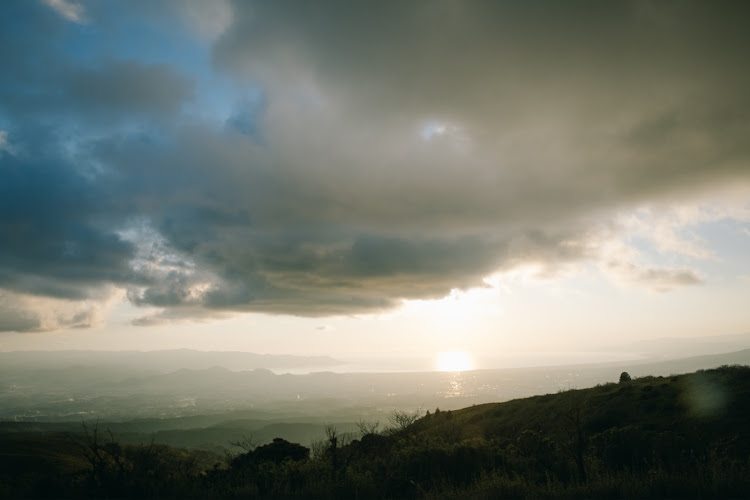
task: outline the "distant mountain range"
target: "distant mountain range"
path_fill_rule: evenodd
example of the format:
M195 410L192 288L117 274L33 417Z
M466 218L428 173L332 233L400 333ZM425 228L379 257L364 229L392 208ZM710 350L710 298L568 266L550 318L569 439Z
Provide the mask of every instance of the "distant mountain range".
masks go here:
M675 359L675 358L727 353L750 348L750 332L745 334L679 338L657 338L637 341L624 344L617 347L617 351L633 352L654 359Z
M141 351L95 351L81 350L0 352L0 366L7 369L18 368L26 368L33 366L54 369L76 366L105 366L114 369L134 369L150 372L168 373L183 369L197 370L220 366L232 371L258 369L281 370L313 367L319 370L341 365L344 363L329 356L303 356L260 354L248 352L218 351L201 351L185 349Z
M337 363L332 357L267 356L247 353L208 353L187 350L147 352L93 352L79 351L0 353L0 420L23 421L76 421L83 417L123 421L135 418L167 418L222 413L248 409L271 411L277 416L332 416L342 415L342 408L356 409L358 415L374 415L376 420L394 409L413 410L424 408L454 409L476 404L495 402L616 381L623 370L635 377L646 375L667 375L732 364L750 364L750 349L736 352L662 361L637 361L455 372L365 373L337 373L323 371L301 375L275 374L266 367Z

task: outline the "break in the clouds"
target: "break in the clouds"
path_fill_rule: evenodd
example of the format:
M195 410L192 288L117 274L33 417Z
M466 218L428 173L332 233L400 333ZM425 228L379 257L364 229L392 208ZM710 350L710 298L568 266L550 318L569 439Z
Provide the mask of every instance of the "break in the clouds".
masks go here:
M713 255L709 246L679 234L698 219L685 219L647 231L623 223L623 214L641 207L708 199L728 185L739 189L740 207L746 211L750 178L750 70L745 62L750 36L745 21L750 11L744 2L387 2L220 2L211 10L203 2L15 1L3 2L0 30L4 69L0 78L0 287L5 295L68 301L69 307L106 300L122 291L133 305L160 308L137 322L143 324L248 311L318 316L383 310L399 305L402 299L443 297L453 289L481 286L486 275L533 262L549 277L567 266L590 263L619 285L666 291L711 280L695 264ZM87 324L82 315L47 319L33 299L0 303L0 329L33 330ZM627 237L636 233L658 250L648 253ZM686 259L666 263L665 254Z

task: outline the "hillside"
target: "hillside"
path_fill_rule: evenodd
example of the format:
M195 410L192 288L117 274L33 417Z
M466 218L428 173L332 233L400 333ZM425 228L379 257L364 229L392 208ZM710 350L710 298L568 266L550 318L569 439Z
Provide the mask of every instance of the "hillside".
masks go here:
M641 378L500 403L483 404L453 411L432 410L420 418L404 412L393 412L389 427L380 433L375 425L362 423L357 440L333 426L326 427L326 437L312 444L312 450L280 438L259 448L249 439L246 452L223 460L218 455L157 445L121 445L101 429L95 438L91 427L82 435L7 434L0 436L0 494L6 497L43 496L54 490L56 496L246 497L265 498L581 498L740 497L750 490L750 438L746 431L750 416L750 366L727 366L685 375Z
M391 434L387 439L364 438L341 451L352 460L347 466L360 473L383 467L391 472L383 477L393 496L410 495L440 498L561 497L625 498L640 497L699 497L744 496L750 489L750 437L746 432L750 416L750 368L734 366L669 377L645 377L629 381L492 404L479 405L451 412L436 411ZM367 449L375 441L377 451Z

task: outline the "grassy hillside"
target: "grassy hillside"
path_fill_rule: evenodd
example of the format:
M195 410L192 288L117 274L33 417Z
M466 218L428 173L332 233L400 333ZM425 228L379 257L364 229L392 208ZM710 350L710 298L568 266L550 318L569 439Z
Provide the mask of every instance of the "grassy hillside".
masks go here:
M750 490L750 435L746 432L750 421L750 368L734 366L669 377L651 377L493 404L480 405L451 412L434 412L395 434L395 442L411 443L415 454L440 455L437 459L412 457L406 460L424 461L415 471L431 470L420 478L426 484L433 482L430 477L456 474L452 486L433 496L445 498L452 492L456 498L511 496L587 497L740 496ZM388 451L401 456L397 445Z
M498 403L479 405L451 412L451 418L461 429L461 436L490 438L515 435L526 430L540 431L557 429L572 417L581 418L584 429L588 434L596 434L612 427L639 427L657 430L687 431L695 426L708 426L720 422L723 429L741 430L747 424L750 413L750 383L746 367L724 367L714 370L702 370L693 374L665 377L644 377L625 382L607 384L588 389L574 390ZM415 427L420 436L435 438L441 434L441 421L447 418L444 414L442 420L428 417L419 421Z
M393 413L390 428L378 433L373 426L362 425L357 439L352 440L341 430L329 425L326 437L309 448L279 439L231 458L159 445L121 445L105 434L65 437L60 435L8 434L0 437L0 496L52 496L268 498L646 498L744 497L750 489L750 367L726 367L670 377L644 377L590 388L447 411L435 409L420 418L408 413ZM283 436L286 426L273 428Z

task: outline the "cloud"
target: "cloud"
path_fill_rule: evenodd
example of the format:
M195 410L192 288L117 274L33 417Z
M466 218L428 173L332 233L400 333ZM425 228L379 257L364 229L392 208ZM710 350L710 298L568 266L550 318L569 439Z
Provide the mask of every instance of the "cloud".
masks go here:
M595 261L602 273L620 286L642 288L661 293L688 286L702 285L704 281L697 271L686 267L679 267L659 265L654 265L635 247L625 242L629 236L627 232L620 229L610 233L599 233L592 244L597 248L598 257Z
M102 54L68 53L70 31L28 7L16 7L33 23L51 25L49 38L17 40L9 29L0 31L0 38L21 48L0 78L0 122L26 154L0 157L4 180L0 188L0 225L9 242L0 248L0 287L11 292L69 300L91 300L103 286L120 287L134 305L160 310L137 321L142 324L247 311L313 316L378 311L400 305L403 299L437 298L454 290L480 286L488 274L531 264L547 277L584 262L596 264L616 282L664 291L701 282L700 274L686 265L670 266L650 261L622 241L634 234L650 239L661 253L704 259L713 256L709 243L689 234L691 223L718 217L679 209L668 213L634 210L683 202L686 207L722 186L737 186L740 201L749 194L750 72L744 62L750 36L743 23L746 7L687 2L650 6L637 2L589 4L545 2L542 7L500 2L385 2L369 5L350 3L233 2L207 15L195 4L169 4L156 14L145 8L136 13L171 37L168 15L194 18L200 50L186 43L186 54L155 51L148 59L117 53L101 32ZM213 98L228 107L224 122L186 109L207 103L213 83L229 80ZM610 241L623 245L612 255Z
M82 24L86 22L86 15L84 7L77 2L69 0L43 0L44 3L51 8L61 16L67 20L75 23Z
M0 162L4 180L0 185L0 231L3 235L3 243L0 247L0 287L18 292L73 299L85 298L91 290L110 282L127 282L132 274L127 264L133 253L132 246L112 231L111 225L119 223L119 214L110 203L107 190L100 183L107 184L107 176L92 181L74 166L57 158L35 159L5 155Z
M544 8L497 2L493 4L436 2L429 6L385 1L369 8L336 3L336 8L320 9L303 4L235 4L235 22L215 48L217 64L236 74L262 81L272 97L310 96L315 112L306 114L301 108L291 117L288 102L283 110L270 110L269 125L294 133L286 119L301 121L299 128L316 136L313 124L329 118L322 130L344 142L357 139L360 152L377 153L373 163L399 168L399 163L382 152L394 149L415 160L413 151L404 151L406 137L427 120L462 128L474 146L472 161L489 174L485 190L494 189L499 197L509 196L506 185L539 199L546 195L571 205L582 194L590 204L602 203L590 196L604 196L611 200L647 199L654 192L697 187L702 181L740 175L746 168L737 159L749 153L740 140L748 131L748 105L737 79L746 81L748 73L729 62L741 58L740 46L718 29L700 21L705 5L674 6L669 15L681 24L665 26L665 17L640 9L637 2L586 9L584 16L575 6L546 3ZM742 38L746 37L732 13L717 8L717 27ZM462 174L475 180L480 172L467 167ZM387 132L412 119L395 137ZM361 163L352 158L345 167L354 171ZM696 42L697 31L712 43Z
M703 260L707 259L716 260L717 256L710 247L710 242L700 237L696 232L696 228L724 220L750 221L750 206L747 202L747 189L731 187L715 191L709 196L694 198L688 203L684 201L676 203L653 203L641 206L626 213L621 214L617 221L629 238L638 237L652 242L660 253L678 255L694 259Z
M122 294L110 287L101 289L84 300L74 300L40 296L36 294L30 294L4 291L0 290L0 332L14 331L19 332L36 332L54 330L65 328L87 328L100 324L106 317L110 309L122 299Z
M115 11L107 17L103 11L105 3L95 2L89 5L99 18L96 28L72 29L61 19L36 2L13 2L2 5L3 17L0 21L0 44L16 48L3 56L5 70L0 80L0 98L3 102L0 111L3 125L9 123L16 127L40 128L57 133L60 137L81 134L85 136L122 132L122 124L143 130L147 122L154 121L163 127L165 115L172 116L193 98L194 81L173 65L159 60L140 59L138 55L122 54L118 40L108 40L109 32L115 37L119 30L135 29L129 25L121 26L117 24L127 22L129 10L140 14L150 4L109 2L109 6L126 12ZM13 24L22 20L27 30L14 30ZM140 40L134 39L128 42L135 46ZM15 129L1 126L15 135ZM150 21L141 18L141 25Z
M592 227L579 233L572 233L567 235L531 233L514 240L501 271L506 276L511 276L520 271L520 275L537 280L550 280L579 273L592 264L598 267L605 277L620 286L645 289L657 292L666 292L687 286L702 285L704 282L698 272L692 269L655 265L637 248L625 242L633 238L633 224L623 224L616 216L612 222ZM658 241L659 233L654 238Z
M36 118L38 122L53 122L59 126L64 123L112 128L116 125L144 118L158 118L178 112L183 104L191 100L193 93L193 83L170 67L162 64L147 64L130 60L109 60L90 66L71 65L65 66L55 62L46 67L19 68L20 75L11 75L5 78L7 84L0 87L0 95L14 99L4 106L4 111L20 123L28 122L29 118ZM24 92L18 92L16 85L23 85L28 89ZM54 54L47 54L51 59Z
M617 280L627 285L633 285L647 288L656 292L666 292L680 287L698 285L703 283L703 281L694 270L675 268L644 268L632 263L626 263L614 261L610 261L607 265L607 272L615 276Z
M216 0L209 3L201 0L180 0L176 2L178 9L182 9L183 14L187 19L189 23L202 38L206 38L210 40L214 40L224 33L225 30L231 25L232 19L232 4L227 0Z
M41 326L41 322L39 318L33 311L23 310L19 309L18 305L3 297L0 307L0 332L5 332L12 331L21 332L38 331Z
M8 138L9 134L7 130L0 130L0 157L4 153L13 155L18 154L17 148L10 142Z
M189 101L192 95L192 84L169 66L164 64L147 64L131 60L107 61L95 68L74 68L69 72L67 81L63 82L66 89L66 99L76 102L79 108L88 109L99 113L105 110L120 113L144 112L155 115L176 113L183 102Z

